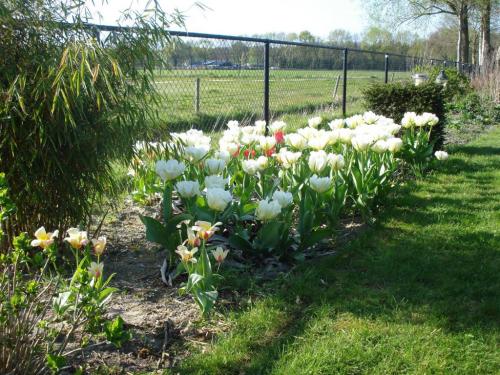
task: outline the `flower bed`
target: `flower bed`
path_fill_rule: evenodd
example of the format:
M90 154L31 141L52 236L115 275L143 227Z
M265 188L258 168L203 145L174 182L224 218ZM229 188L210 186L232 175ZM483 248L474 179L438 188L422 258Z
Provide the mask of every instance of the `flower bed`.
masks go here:
M287 124L281 121L270 123L268 136L265 122L257 121L254 126L242 126L236 121L230 121L218 143L218 147L213 147L211 138L199 130L193 129L183 133L173 133L171 143L136 144L137 158L130 173L134 178L137 199L144 200L149 195L161 192L163 199L163 221L149 217L141 217L147 229L147 239L158 243L168 251L171 277L185 271L190 275L183 291L192 293L204 313L208 312L217 298L216 286L218 277L212 270L212 261L220 265L227 255L227 249L217 248L210 240L217 230L226 247L240 251L243 258L262 259L275 256L287 262L303 258L304 251L321 241L334 236L340 217L346 213L360 216L367 222L373 221L373 211L398 181L398 172L405 168L419 175L424 171L432 157L432 146L429 140L430 132L439 119L433 114L406 113L400 125L388 118L369 112L325 123L320 117L308 119L307 125L294 132L287 133ZM440 160L447 158L442 151L435 156ZM179 265L175 266L176 252L181 258Z

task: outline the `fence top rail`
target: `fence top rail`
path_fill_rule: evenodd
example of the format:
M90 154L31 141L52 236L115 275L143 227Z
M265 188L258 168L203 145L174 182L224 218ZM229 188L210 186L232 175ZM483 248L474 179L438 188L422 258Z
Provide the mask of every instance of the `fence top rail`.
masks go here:
M362 49L346 47L341 47L332 45L317 43L309 43L263 38L243 36L204 33L183 31L168 30L169 35L180 37L189 37L207 39L213 39L239 41L252 42L267 44L285 45L307 47L327 49L341 51L345 50L353 52L375 54L380 55L414 59L423 59L428 61L441 62L448 62L456 65L458 61L447 60L406 55L389 52L374 51ZM117 32L127 32L134 31L135 27L111 25L105 25L89 23L85 23L84 26L85 27L100 31ZM70 28L73 24L67 23L63 25Z

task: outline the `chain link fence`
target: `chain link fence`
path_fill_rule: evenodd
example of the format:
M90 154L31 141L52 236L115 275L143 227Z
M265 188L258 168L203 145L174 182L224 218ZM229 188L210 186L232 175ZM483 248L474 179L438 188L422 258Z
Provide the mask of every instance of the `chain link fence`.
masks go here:
M209 131L216 131L231 119L249 122L258 119L270 120L287 113L308 113L324 109L340 116L362 111L362 91L371 83L408 81L417 68L434 65L457 66L457 62L421 58L396 54L345 48L321 44L305 43L254 38L182 32L170 32L172 43L167 50L162 51L167 65L157 67L155 81L162 96L160 112L169 128L176 131L194 126ZM122 27L93 25L103 41L103 35L121 31ZM475 66L462 64L459 68L470 76L476 72Z

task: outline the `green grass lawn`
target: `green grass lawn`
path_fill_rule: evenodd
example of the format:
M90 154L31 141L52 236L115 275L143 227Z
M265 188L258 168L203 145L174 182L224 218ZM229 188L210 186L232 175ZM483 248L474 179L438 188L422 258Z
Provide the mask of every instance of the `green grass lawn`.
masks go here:
M264 81L263 83L263 70L228 70L178 69L158 72L155 81L162 96L161 110L166 122L174 129L189 127L193 124L208 130L212 127L219 127L230 119L247 120L262 118ZM340 115L342 95L342 72L337 70L270 70L270 109L273 116L289 113L315 110L321 108L333 111ZM362 89L375 82L383 82L384 71L348 71L347 90L348 111L353 112L360 107ZM409 79L411 72L396 72L389 75L391 80ZM196 82L199 78L199 112L196 114Z
M220 337L203 353L195 352L172 373L194 374L500 374L500 127L496 128L477 141L452 149L450 158L424 179L399 187L382 213L376 226L365 231L354 240L338 249L337 255L321 258L304 264L287 276L258 288L253 287L253 302L241 311L226 313L233 329ZM253 284L252 278L238 282Z

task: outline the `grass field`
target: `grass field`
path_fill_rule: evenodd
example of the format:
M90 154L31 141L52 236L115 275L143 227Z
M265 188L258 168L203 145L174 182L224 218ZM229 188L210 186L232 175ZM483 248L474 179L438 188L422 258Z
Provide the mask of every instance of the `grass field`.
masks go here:
M187 69L181 70L158 71L156 82L162 95L162 110L165 121L175 129L195 124L206 129L220 125L230 119L248 119L261 118L263 109L263 93L264 87L262 70L216 70ZM314 70L270 70L270 109L273 116L289 113L326 109L341 114L342 82L342 71ZM361 110L361 90L371 83L384 81L384 71L349 71L347 82L347 110L352 113ZM388 75L391 80L409 79L411 73L399 72ZM200 84L197 97L197 80ZM199 98L197 107L195 98Z
M192 374L494 374L500 373L500 237L500 127L472 143L452 148L450 158L423 180L409 182L397 190L375 226L338 250L337 254L303 264L291 274L268 284L256 284L251 275L233 281L228 289L237 289L244 284L253 285L248 309L227 313L227 322L232 328L210 346L186 359L171 373Z

